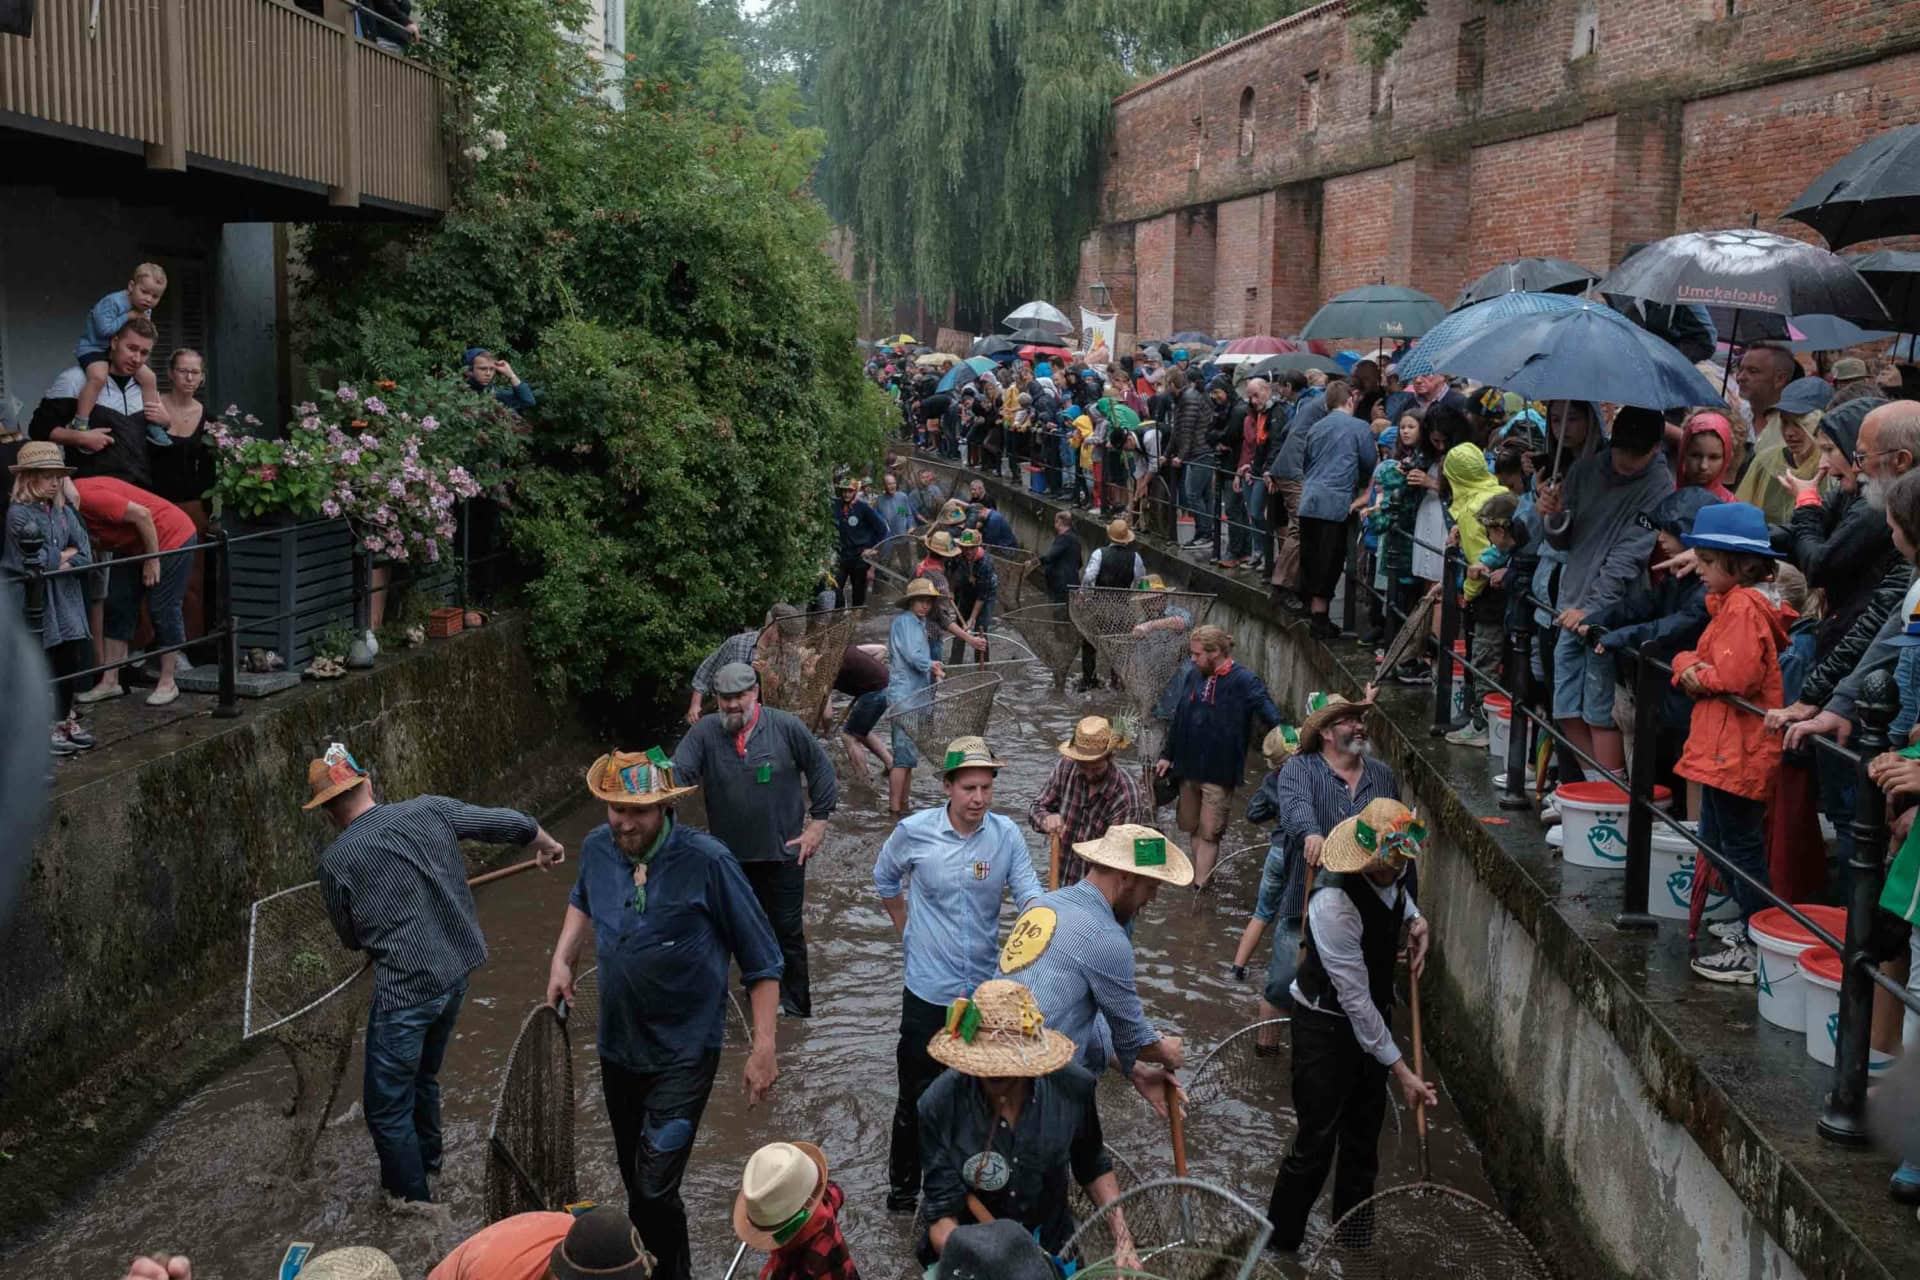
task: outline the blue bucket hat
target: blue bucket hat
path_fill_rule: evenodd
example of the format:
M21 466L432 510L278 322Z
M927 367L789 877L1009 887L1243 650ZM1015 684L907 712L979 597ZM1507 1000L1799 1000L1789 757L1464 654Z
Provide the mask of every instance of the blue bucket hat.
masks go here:
M1793 379L1782 390L1776 406L1781 413L1797 416L1824 409L1832 399L1833 387L1822 378L1809 376Z
M1753 555L1774 559L1783 558L1772 547L1765 517L1759 508L1749 502L1716 503L1701 509L1695 518L1691 532L1680 537L1683 544L1690 547Z

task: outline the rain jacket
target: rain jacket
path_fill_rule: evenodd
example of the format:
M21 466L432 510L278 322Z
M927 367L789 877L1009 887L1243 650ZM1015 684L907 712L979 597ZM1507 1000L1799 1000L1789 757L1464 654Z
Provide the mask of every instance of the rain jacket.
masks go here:
M1783 444L1757 456L1736 487L1736 500L1759 506L1769 524L1787 524L1792 517L1795 499L1793 494L1777 480L1780 475L1790 470L1800 480L1814 480L1823 458L1818 448L1812 448L1804 461L1795 463L1787 447Z
M1443 472L1451 493L1447 509L1460 534L1460 547L1467 564L1477 563L1489 544L1489 540L1477 516L1480 507L1490 498L1507 490L1487 469L1484 453L1478 446L1469 442L1454 446L1443 459ZM1485 579L1469 577L1464 586L1465 599L1474 600L1488 585Z
M1209 396L1197 386L1189 385L1182 393L1175 406L1174 415L1172 455L1185 463L1211 460L1208 439L1213 423L1213 404Z
M1685 429L1681 444L1680 459L1683 466L1687 442L1697 434L1714 434L1720 439L1723 451L1721 470L1702 486L1722 502L1735 501L1733 493L1724 482L1734 468L1734 449L1730 425L1722 415L1707 413L1694 416ZM1676 475L1676 487L1684 487L1684 480Z
M1696 663L1706 664L1696 673L1707 692L1737 695L1765 709L1781 708L1783 693L1779 654L1787 639L1791 611L1776 608L1766 596L1752 587L1737 587L1722 595L1708 595L1706 605L1711 619L1696 648L1678 653L1672 661L1677 687L1680 674ZM1780 763L1781 739L1765 730L1762 717L1717 698L1702 697L1695 701L1687 744L1674 772L1679 776L1747 799L1762 800L1768 796Z

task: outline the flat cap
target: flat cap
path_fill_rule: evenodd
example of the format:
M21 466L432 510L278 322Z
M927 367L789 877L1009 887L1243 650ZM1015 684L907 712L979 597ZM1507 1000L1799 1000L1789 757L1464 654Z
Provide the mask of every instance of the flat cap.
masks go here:
M722 666L714 677L713 689L716 694L722 696L736 695L754 689L758 684L758 675L754 668L744 663L734 662Z

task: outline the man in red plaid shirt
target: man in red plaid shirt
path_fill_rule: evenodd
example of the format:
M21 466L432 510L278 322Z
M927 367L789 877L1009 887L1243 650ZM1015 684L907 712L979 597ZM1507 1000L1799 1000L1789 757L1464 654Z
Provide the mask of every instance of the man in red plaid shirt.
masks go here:
M819 1147L806 1142L779 1142L760 1148L748 1162L734 1208L733 1223L736 1234L745 1246L770 1255L760 1271L760 1280L859 1280L837 1218L845 1200L840 1187L830 1179L826 1157Z
M1098 841L1112 825L1149 822L1136 778L1113 765L1112 756L1118 746L1110 723L1103 717L1087 717L1078 722L1071 740L1057 748L1064 758L1054 769L1040 795L1031 803L1030 824L1044 835L1061 837L1062 849L1059 888L1081 881L1088 864L1072 851L1074 843Z

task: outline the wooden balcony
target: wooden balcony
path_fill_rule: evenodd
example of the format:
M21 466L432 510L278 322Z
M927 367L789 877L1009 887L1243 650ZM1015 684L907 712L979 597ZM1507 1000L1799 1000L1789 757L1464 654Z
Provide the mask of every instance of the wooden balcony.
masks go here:
M325 20L281 0L98 0L99 22L90 30L93 0L41 0L30 38L0 36L0 126L143 154L148 170L185 174L201 172L308 194L313 219L360 209L417 217L436 217L450 202L443 128L445 81L425 66L353 37L349 5L328 0ZM276 203L298 217L302 201Z

